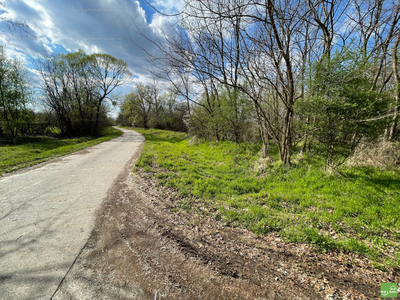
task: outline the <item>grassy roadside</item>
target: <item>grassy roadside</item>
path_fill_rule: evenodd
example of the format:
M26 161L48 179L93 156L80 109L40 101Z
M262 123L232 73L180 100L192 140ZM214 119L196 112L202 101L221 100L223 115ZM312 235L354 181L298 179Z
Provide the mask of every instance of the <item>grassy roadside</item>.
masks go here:
M176 189L184 196L193 195L210 207L210 214L232 226L244 227L258 234L266 234L272 231L276 232L287 241L295 243L306 243L314 245L319 251L341 250L345 252L357 252L371 259L375 267L383 269L387 267L400 266L400 216L398 209L400 202L400 171L383 171L370 167L342 167L340 175L325 175L321 161L317 158L301 158L296 165L289 167L283 166L273 160L261 160L258 156L259 147L255 145L237 145L228 142L212 143L191 143L185 134L158 130L136 130L143 134L146 139L145 147L137 163L137 167L157 177L160 183ZM185 200L180 204L182 208L191 209L192 205L189 200ZM218 209L213 212L212 207Z
M7 143L0 139L0 176L4 173L10 172L22 168L43 162L53 158L68 154L109 140L119 136L123 134L122 131L109 127L102 137L98 138L83 137L70 139L58 139L46 136L18 137L14 144Z

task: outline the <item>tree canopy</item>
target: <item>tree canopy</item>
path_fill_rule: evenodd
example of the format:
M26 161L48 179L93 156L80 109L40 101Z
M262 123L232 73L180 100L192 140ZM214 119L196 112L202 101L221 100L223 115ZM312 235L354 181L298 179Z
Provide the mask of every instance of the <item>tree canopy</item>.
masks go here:
M131 74L126 63L107 54L97 54L87 55L81 49L78 52L62 54L52 57L40 59L37 63L43 82L42 86L45 96L45 103L56 115L62 134L67 136L80 135L98 135L102 127L102 123L106 118L106 101L111 99L110 94L119 86L125 83Z

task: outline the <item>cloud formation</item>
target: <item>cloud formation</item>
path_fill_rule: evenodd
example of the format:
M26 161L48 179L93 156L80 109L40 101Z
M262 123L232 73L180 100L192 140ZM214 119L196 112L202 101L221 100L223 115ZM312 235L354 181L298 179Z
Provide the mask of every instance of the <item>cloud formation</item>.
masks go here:
M5 1L7 17L13 20L27 23L31 29L32 36L27 36L6 28L5 22L0 23L0 29L3 30L0 40L0 44L6 44L6 51L8 55L16 57L22 60L28 68L33 69L32 60L38 55L63 53L80 49L84 50L87 54L98 53L107 53L128 63L130 69L136 79L144 81L149 80L149 74L144 70L145 64L144 54L140 47L150 52L154 50L145 38L135 33L134 24L150 39L156 38L164 28L166 23L164 17L155 13L151 7L135 0L27 0L23 1ZM179 8L180 1L165 1L157 0L152 4L163 11L170 12Z

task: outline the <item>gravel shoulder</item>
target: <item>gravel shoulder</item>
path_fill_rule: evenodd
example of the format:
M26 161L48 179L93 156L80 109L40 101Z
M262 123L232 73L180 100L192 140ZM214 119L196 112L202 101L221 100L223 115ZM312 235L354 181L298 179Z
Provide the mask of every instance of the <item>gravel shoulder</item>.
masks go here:
M131 160L110 191L102 207L97 213L95 229L79 257L63 282L54 299L154 299L157 294L157 299L369 299L379 299L380 282L400 282L400 269L383 272L372 267L369 261L355 254L346 254L339 252L317 253L307 245L286 243L272 233L267 236L257 236L247 230L228 227L213 218L196 199L190 199L191 211L182 208L186 199L181 199L174 190L159 186L151 174L130 172L137 156Z

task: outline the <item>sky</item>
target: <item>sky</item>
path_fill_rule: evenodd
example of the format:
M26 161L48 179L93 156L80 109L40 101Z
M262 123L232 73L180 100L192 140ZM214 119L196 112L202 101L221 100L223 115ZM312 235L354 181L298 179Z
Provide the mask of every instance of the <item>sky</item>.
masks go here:
M130 70L133 74L132 83L118 89L116 93L123 94L131 91L135 82L151 82L152 78L145 68L145 55L140 46L150 51L154 51L150 44L144 37L137 34L134 30L135 25L149 38L155 40L168 22L167 18L159 14L150 6L143 1L131 0L12 0L5 0L1 17L20 22L25 22L30 28L28 35L13 28L7 28L6 22L0 21L0 44L5 45L5 52L8 57L14 57L22 60L29 71L33 82L39 84L38 72L34 70L33 60L40 55L54 54L72 52L82 49L88 54L97 53L106 53L127 62ZM180 0L149 0L153 6L163 12L170 13L180 8L181 4Z

